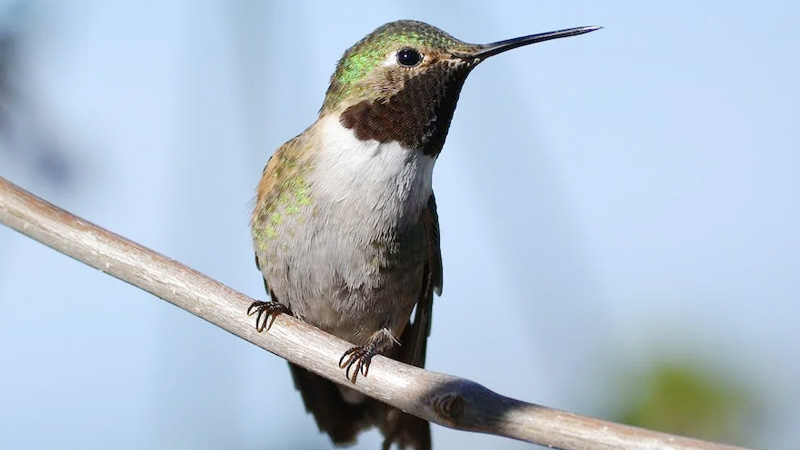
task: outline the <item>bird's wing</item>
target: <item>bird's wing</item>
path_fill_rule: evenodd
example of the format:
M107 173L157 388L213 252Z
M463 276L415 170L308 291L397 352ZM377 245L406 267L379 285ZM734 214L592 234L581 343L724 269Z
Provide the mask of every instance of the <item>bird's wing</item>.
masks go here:
M413 322L406 327L400 339L401 345L399 349L398 360L422 368L425 363L427 340L430 333L433 297L434 293L440 296L442 289L442 265L438 219L435 198L432 193L421 216L427 243L427 254L422 287L415 311ZM431 449L430 424L424 420L404 413L398 414L386 413L387 421L379 425L386 438L382 447L387 450L394 441L401 448L409 447L418 450L427 450Z
M424 367L427 342L431 327L433 294L441 295L442 289L442 264L438 218L435 197L431 194L426 207L421 216L427 240L427 254L422 289L416 308L413 322L407 326L401 338L400 360L419 367Z

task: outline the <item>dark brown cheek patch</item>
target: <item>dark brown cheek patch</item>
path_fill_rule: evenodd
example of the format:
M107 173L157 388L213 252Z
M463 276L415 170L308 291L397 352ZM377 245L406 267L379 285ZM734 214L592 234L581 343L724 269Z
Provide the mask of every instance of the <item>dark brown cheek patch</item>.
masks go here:
M431 67L424 73L413 77L407 80L402 90L389 97L363 101L348 108L341 114L340 121L343 126L354 131L357 138L361 140L373 139L382 143L394 141L409 149L420 149L425 154L435 156L441 151L463 83L469 70L466 64L456 68L451 67L443 62Z

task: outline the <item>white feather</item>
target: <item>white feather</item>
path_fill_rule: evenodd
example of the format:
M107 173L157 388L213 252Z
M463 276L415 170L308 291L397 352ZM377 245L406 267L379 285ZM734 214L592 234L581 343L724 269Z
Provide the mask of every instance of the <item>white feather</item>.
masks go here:
M363 214L375 220L404 223L418 220L419 213L425 206L432 192L432 172L436 159L417 150L405 148L397 142L380 143L374 140L363 141L356 138L352 130L343 127L336 117L331 116L320 120L321 142L327 143L319 151L312 177L312 185L332 201L356 214Z

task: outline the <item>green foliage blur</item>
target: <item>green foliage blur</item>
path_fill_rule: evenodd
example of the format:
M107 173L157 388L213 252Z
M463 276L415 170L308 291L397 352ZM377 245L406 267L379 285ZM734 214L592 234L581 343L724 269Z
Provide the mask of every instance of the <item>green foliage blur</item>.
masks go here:
M642 374L624 377L632 383L623 391L632 394L622 402L624 403L613 420L635 426L702 439L741 445L747 445L748 437L758 416L755 398L745 386L733 380L728 374L702 367L698 364L669 361L658 361Z

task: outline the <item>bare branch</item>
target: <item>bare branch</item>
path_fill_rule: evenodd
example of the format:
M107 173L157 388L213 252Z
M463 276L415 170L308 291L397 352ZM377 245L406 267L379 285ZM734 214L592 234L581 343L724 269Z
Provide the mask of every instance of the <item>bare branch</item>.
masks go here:
M621 450L630 449L666 450L730 450L734 447L665 434L608 422L524 402L499 395L474 382L453 376L423 370L379 356L373 360L369 377L361 377L356 385L350 384L336 362L350 344L286 315L279 316L268 333L256 333L252 318L244 314L252 299L173 260L94 225L52 205L17 187L0 177L0 222L60 252L153 294L250 342L333 381L348 385L361 392L429 421L452 428L488 433L561 449Z

